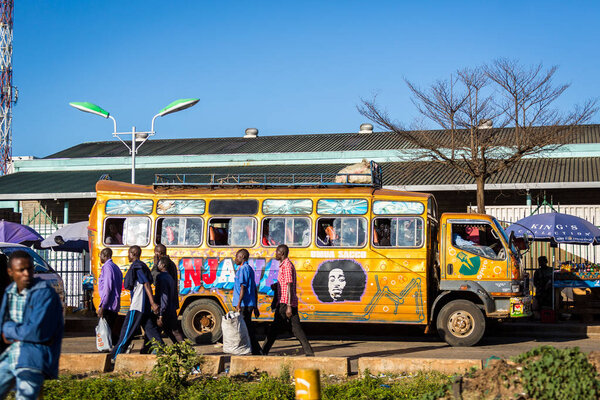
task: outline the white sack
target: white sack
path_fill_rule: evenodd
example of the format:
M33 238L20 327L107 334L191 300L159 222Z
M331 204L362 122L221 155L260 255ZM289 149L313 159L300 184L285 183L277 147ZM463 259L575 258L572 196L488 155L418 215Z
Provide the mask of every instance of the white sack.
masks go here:
M371 176L371 172L370 163L364 160L362 162L350 165L342 169L338 172L338 176L336 176L335 181L337 183L349 183L366 184L372 182ZM359 174L357 175L347 175L349 174Z
M105 318L101 318L98 323L95 329L96 333L96 344L97 350L101 352L104 351L110 351L112 347L111 332L110 328Z
M235 355L243 355L251 353L251 343L247 328L243 319L239 312L230 312L222 317L223 347L223 352Z

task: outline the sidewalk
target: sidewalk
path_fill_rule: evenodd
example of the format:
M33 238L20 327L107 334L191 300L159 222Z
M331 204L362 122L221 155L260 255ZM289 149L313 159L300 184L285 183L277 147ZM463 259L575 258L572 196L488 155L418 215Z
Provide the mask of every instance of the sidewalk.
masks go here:
M488 329L487 335L492 336L536 338L574 338L583 339L587 338L596 339L600 339L600 323L584 323L568 321L553 323L542 323L538 321L507 321L500 323L496 323ZM94 335L97 322L97 318L93 317L85 317L71 314L66 316L65 321L65 332L68 334L85 334ZM349 334L349 339L356 335ZM415 330L415 334L418 335L419 330ZM375 337L383 335L372 335Z
M498 334L504 336L551 338L582 338L600 339L600 323L585 323L566 321L551 323L544 323L537 321L507 321L496 325L493 334Z

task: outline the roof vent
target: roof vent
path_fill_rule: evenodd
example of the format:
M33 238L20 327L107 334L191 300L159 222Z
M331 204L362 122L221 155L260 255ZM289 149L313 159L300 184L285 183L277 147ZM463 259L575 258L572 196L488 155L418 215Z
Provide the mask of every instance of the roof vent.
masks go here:
M360 125L360 128L359 133L362 134L368 134L373 133L373 125L368 123L364 123Z
M254 128L247 128L245 131L244 139L245 138L256 138L258 135L258 129Z
M480 129L490 129L493 127L493 123L492 120L488 119L484 119L480 121L479 126Z

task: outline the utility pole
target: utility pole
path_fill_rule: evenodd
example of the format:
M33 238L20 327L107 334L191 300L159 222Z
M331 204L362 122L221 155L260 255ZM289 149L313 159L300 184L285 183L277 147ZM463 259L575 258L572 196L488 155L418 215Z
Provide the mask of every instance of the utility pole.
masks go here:
M8 173L9 166L11 162L12 152L12 105L16 102L18 93L12 85L12 53L13 31L13 22L14 0L0 0L0 175L4 175Z

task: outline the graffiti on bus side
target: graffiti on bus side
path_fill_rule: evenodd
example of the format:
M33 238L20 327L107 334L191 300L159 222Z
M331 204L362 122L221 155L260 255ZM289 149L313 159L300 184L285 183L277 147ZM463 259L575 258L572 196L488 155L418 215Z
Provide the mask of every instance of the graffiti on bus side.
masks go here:
M178 267L180 272L179 290L181 295L185 295L198 292L202 288L209 289L233 290L235 275L237 268L233 258L199 257L184 257L180 259ZM251 258L248 263L254 268L258 292L270 296L274 295L271 286L277 279L277 275L279 268L279 262L275 259L255 258Z

